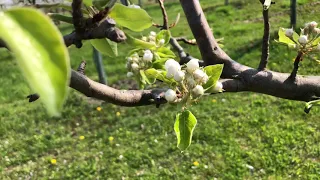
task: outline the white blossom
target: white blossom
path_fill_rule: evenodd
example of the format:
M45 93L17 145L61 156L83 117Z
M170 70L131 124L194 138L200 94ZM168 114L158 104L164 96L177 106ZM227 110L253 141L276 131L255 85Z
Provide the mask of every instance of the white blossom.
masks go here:
M127 77L129 78L133 76L134 74L131 72L127 72Z
M152 31L150 32L150 36L156 36L156 32Z
M223 88L223 87L222 83L218 81L216 84L216 85L213 90L213 94L214 93L222 92Z
M139 65L136 63L132 63L131 65L131 69L135 72L139 70Z
M150 50L146 50L144 53L143 57L143 61L147 62L151 62L153 58L153 55L151 51Z
M180 82L184 79L185 75L186 74L182 71L176 71L176 73L174 75L174 80L178 82Z
M165 64L165 68L167 71L167 78L172 78L176 72L181 70L181 67L179 63L173 59L168 59Z
M207 82L209 78L206 73L202 70L200 69L196 69L193 73L194 78L196 82L201 83L205 83Z
M187 80L187 85L190 89L191 88L195 87L197 83L196 82L192 76L188 76L186 80Z
M294 32L292 28L290 29L286 29L285 34L287 37L291 38L293 36Z
M164 45L165 41L164 39L160 39L159 42L160 47L161 46Z
M298 40L299 43L304 45L305 44L308 42L308 37L305 35L301 35Z
M196 85L192 90L192 92L195 97L198 97L204 94L204 90L202 86L200 85Z
M196 59L192 59L186 64L187 66L187 70L189 73L193 73L196 69L199 69L199 62L198 61L200 60Z
M318 23L314 21L313 21L309 23L308 24L311 29L312 27L312 29L317 27Z
M176 92L173 90L172 89L168 89L165 94L165 99L169 102L174 102L176 98Z
M141 40L146 41L147 41L147 37L145 36L144 35L141 39Z

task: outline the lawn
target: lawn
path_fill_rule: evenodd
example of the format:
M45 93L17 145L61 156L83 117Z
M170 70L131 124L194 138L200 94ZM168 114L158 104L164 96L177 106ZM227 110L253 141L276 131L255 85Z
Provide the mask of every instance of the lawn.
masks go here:
M304 113L304 102L291 101L260 94L244 92L240 93L224 93L203 97L200 102L190 108L198 120L191 146L184 152L180 152L176 145L176 139L173 129L175 113L180 110L174 105L151 106L130 108L117 106L88 98L71 89L61 117L55 118L48 116L41 102L28 103L26 96L32 93L21 74L13 57L7 50L0 50L0 179L168 179L320 179L320 110L315 108L308 114ZM259 64L263 23L259 1L243 0L231 0L229 6L224 6L223 1L213 0L201 0L202 6L216 38L224 38L224 50L233 58L243 64L255 67ZM290 72L293 65L293 60L296 54L275 42L279 27L289 27L289 0L279 2L271 8L270 16L272 35L269 69L282 72ZM122 87L129 86L118 81L126 78L125 57L129 50L126 45L120 45L119 58L104 57L104 66L110 83ZM86 75L97 81L99 79L92 60L92 48L87 41L82 49L70 48L72 68L76 69L82 59L87 61ZM183 36L192 38L187 22L178 1L165 1L170 22L174 21L177 14L181 13L180 23L171 31L174 37ZM320 4L313 0L298 0L298 27L309 21L320 21ZM311 58L306 58L301 65L300 74L320 75L320 65ZM162 22L161 12L156 3L146 4L146 9L158 24ZM197 48L183 44L184 49L196 58L201 58ZM62 25L60 30L65 34L71 32L70 26ZM130 33L139 37L156 28L140 33Z

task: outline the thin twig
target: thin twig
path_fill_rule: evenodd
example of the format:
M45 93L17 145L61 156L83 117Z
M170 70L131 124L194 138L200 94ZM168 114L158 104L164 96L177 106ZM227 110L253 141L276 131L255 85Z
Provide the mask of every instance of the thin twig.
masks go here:
M197 45L196 41L189 40L183 37L174 38L178 41L181 41L187 44L192 45Z
M168 30L169 26L168 25L168 18L163 2L163 0L158 0L160 7L162 11L163 19L163 24L162 29Z
M259 71L265 70L268 62L269 56L269 50L270 32L270 27L268 11L269 12L268 8L267 10L261 10L263 11L264 27L264 32L262 46L262 51L260 63L258 69ZM261 1L263 5L264 2Z
M295 59L294 63L294 67L289 77L289 79L294 80L296 79L297 74L299 66L300 61L302 61L303 54L304 53L300 51Z

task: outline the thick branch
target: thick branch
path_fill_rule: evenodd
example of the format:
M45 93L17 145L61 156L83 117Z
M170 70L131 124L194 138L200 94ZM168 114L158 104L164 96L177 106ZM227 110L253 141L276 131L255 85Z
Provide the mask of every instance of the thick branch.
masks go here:
M72 71L70 87L78 91L87 96L106 101L107 102L123 106L138 106L156 104L163 104L167 102L164 98L165 89L145 90L118 90L91 80L82 74L76 71Z
M320 76L297 76L295 81L288 81L289 74L285 73L279 73L271 71L260 71L240 64L231 59L219 46L213 35L207 22L198 0L179 0L182 6L186 15L189 25L195 38L198 43L199 50L206 65L213 64L224 64L224 67L222 77L228 79L223 82L224 88L227 92L231 92L248 91L261 93L292 100L309 101L320 97Z
M268 11L269 12L268 8L267 10L261 10L263 11L264 27L264 32L262 44L262 51L260 63L258 69L259 70L265 70L268 62L269 56L269 49L270 31L270 27Z
M76 43L78 38L80 37L81 40L98 39L108 38L109 39L115 42L122 42L126 40L126 37L123 31L122 31L116 27L115 28L115 24L111 23L110 24L108 20L105 20L97 27L90 29L86 31L78 37L77 36L75 32L72 33L68 35L64 36L64 40L67 47L71 45Z

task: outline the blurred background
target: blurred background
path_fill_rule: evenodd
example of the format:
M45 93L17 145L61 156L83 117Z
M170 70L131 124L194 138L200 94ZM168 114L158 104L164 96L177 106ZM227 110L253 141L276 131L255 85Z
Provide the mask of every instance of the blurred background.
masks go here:
M32 93L21 73L12 54L4 49L0 49L0 179L216 179L318 179L320 175L320 110L314 107L309 114L304 113L304 102L292 101L255 93L224 93L203 97L200 102L190 108L198 120L191 146L182 154L176 146L176 139L173 128L176 113L180 109L174 105L150 106L129 108L117 106L89 98L71 89L61 117L55 118L48 116L45 109L39 101L28 103L26 96ZM259 1L245 0L220 1L216 0L200 0L202 7L216 38L224 38L223 49L235 60L245 65L257 67L259 63L263 29L262 8ZM69 48L72 66L75 70L83 59L87 61L86 75L94 80L99 81L99 66L108 85L121 89L130 89L135 87L135 82L126 77L126 55L131 49L125 44L119 44L119 56L115 58L104 56L98 62L90 42L85 42L82 48L78 49L73 46ZM279 27L290 28L292 21L290 17L291 1L281 0L270 8L271 35L270 56L268 69L281 72L291 72L296 53L275 42ZM297 0L296 5L296 31L307 22L320 20L320 2L316 0ZM170 22L174 22L177 14L182 14L179 23L171 31L173 37L193 38L179 1L175 0L164 0ZM132 1L145 9L158 25L162 23L162 15L157 2L153 0ZM319 56L308 56L301 64L298 74L320 75L319 64L315 61ZM197 58L202 59L196 46L181 44L186 52ZM73 31L73 26L59 22L61 34L67 34ZM125 31L139 38L147 34L151 31L160 31L154 27L143 32L137 33ZM0 0L0 4L8 4L9 0Z

